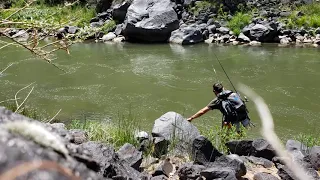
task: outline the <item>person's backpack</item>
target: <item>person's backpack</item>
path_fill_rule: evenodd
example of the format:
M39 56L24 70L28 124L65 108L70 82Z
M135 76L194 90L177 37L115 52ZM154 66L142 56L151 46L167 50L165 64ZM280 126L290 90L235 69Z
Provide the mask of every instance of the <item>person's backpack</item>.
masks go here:
M237 110L235 106L230 99L229 100L227 96L226 98L222 99L222 108L223 112L222 112L224 116L224 121L233 123L238 121L238 115ZM230 92L229 96L231 94Z

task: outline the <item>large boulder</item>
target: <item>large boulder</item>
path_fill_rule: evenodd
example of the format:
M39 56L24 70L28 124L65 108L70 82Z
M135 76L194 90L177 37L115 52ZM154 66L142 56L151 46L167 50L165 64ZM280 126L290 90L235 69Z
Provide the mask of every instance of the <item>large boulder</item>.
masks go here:
M204 165L209 162L214 162L216 158L216 157L220 157L222 155L212 144L208 139L203 136L199 136L193 141L192 152L191 157L192 155L192 160L197 164Z
M200 29L198 29L196 25L192 25L188 26L182 27L172 32L170 37L169 42L174 43L185 45L194 44L201 42L203 42L203 36Z
M155 122L152 131L152 136L155 137L162 137L166 140L170 142L175 142L175 149L183 153L185 153L190 152L194 139L198 137L200 134L198 130L194 125L189 122L181 115L175 112L167 112L159 118L155 120Z
M131 4L132 0L127 0L119 4L115 4L112 8L112 14L113 20L114 20L118 23L123 23L125 19L127 12L128 9Z
M271 174L263 172L261 172L254 174L254 175L253 179L256 180L278 180L280 179Z
M277 38L278 34L278 28L276 24L272 22L264 22L260 24L251 25L251 24L244 28L243 31L244 35L248 36L251 40L254 40L262 42L274 42L275 38Z
M173 8L175 5L175 3L169 0L152 0L148 1L142 0L134 0L128 9L125 20L123 33L128 41L159 42L167 42L171 34L171 32L179 28L179 22L177 14Z

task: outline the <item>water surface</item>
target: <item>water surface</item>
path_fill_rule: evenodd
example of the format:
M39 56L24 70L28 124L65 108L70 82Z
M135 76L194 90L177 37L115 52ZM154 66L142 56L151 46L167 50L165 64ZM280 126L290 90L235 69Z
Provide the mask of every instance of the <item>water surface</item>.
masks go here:
M114 119L120 114L131 110L136 118L141 122L143 128L148 131L151 129L154 120L166 112L173 111L180 113L187 117L208 104L214 96L212 92L212 84L220 80L228 89L232 88L215 57L218 57L235 85L240 82L249 86L263 97L269 106L274 117L277 132L283 137L304 133L319 135L320 125L320 99L319 95L320 63L320 49L294 47L286 48L273 45L265 45L261 47L233 46L221 46L202 44L190 46L170 45L166 44L156 45L149 45L124 43L124 44L85 43L73 45L68 56L65 52L57 52L55 63L67 72L63 72L47 63L36 58L28 52L19 48L9 47L0 51L0 70L10 63L15 63L0 78L0 100L13 98L16 91L30 83L35 81L35 88L28 100L28 104L38 108L50 119L59 109L63 109L57 118L64 119L82 118L104 120L110 118ZM193 121L198 126L204 126L208 127L220 124L221 114L217 111L213 111ZM259 134L260 122L252 102L248 103L251 118L257 127L248 133L254 136Z

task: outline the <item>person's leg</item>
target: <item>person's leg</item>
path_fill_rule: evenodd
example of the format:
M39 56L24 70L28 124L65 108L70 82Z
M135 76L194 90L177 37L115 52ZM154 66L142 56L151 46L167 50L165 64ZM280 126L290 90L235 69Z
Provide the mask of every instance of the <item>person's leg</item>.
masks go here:
M246 128L250 127L250 120L247 118L242 121L241 122L242 125Z

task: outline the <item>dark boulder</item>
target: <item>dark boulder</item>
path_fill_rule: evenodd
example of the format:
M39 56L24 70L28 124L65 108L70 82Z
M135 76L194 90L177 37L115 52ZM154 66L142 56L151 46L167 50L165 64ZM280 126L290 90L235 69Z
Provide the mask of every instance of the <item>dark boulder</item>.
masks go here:
M191 157L192 155L192 160L197 164L204 165L209 162L214 162L216 158L221 156L222 155L212 144L208 139L203 136L198 136L193 142L192 148L192 152Z
M155 137L164 137L166 141L170 141L175 140L176 144L175 145L175 149L179 150L182 153L186 153L190 151L192 146L192 144L195 138L199 136L200 134L198 130L194 125L189 122L181 115L175 112L167 112L167 113L163 115L155 121L152 131L152 136Z
M123 23L125 19L127 12L128 9L131 4L132 0L127 0L121 3L122 4L117 4L112 7L112 14L113 20L114 20L118 23Z
M112 3L113 0L88 0L87 2L87 6L94 7L97 13L99 13L103 12L107 10L111 7Z
M229 149L231 153L246 156L250 156L250 155L258 157L261 157L270 160L272 160L273 157L275 157L275 152L271 145L265 140L263 139L258 139L251 141L252 140L235 141L231 141L226 143L226 145Z
M240 141L230 141L226 143L227 148L229 149L230 153L239 155L240 156L248 156L252 154L253 150L252 143L254 141L250 140L244 140Z
M230 30L229 28L225 27L220 27L216 29L217 32L223 34L223 35L228 34L229 34Z
M202 170L206 169L206 167L202 165L195 165L190 163L186 163L179 168L178 173L179 179L184 180L193 180L197 179L201 176L200 173Z
M201 42L203 42L203 37L202 33L200 29L198 29L196 25L192 25L185 27L181 27L178 29L172 32L170 37L169 42L174 43L185 45L194 44Z
M265 159L271 160L276 155L274 150L273 148L266 140L262 139L257 139L252 142L252 146L254 150L252 155L258 157L267 158Z
M315 34L320 34L320 27L319 27L315 30Z
M297 179L292 172L288 167L284 165L279 165L279 163L277 167L278 169L278 174L281 179L290 180L295 180ZM320 179L320 178L316 170L312 168L303 167L307 172L308 175L316 180Z
M233 170L229 168L223 167L225 168L215 167L211 167L213 168L209 168L204 170L199 174L207 179L214 179L233 180L237 180L237 176L236 178L235 174L234 170Z
M253 179L256 180L279 180L278 178L271 174L266 173L262 172L261 172L254 174L254 175Z
M140 171L140 166L142 162L142 152L138 151L134 146L128 143L126 143L116 152L120 159L126 160L125 161L126 163L133 168L139 171Z
M99 172L103 174L104 177L118 179L116 178L129 179L127 178L135 179L139 179L140 175L140 173L128 165L126 161L122 159L121 160L115 152L113 147L101 143L93 142L85 142L87 143L80 144L77 149L77 152L86 152L88 156L92 158L95 161L99 163L100 167L100 168Z
M167 42L170 37L171 32L179 28L179 22L178 17L174 9L175 3L168 0L152 0L148 1L142 0L134 0L128 9L124 26L123 33L127 41L160 42Z
M315 146L313 147L312 147L309 154L310 160L310 162L314 169L319 170L320 170L320 146Z
M211 34L214 34L216 32L216 28L217 28L215 24L211 24L213 25L209 25L207 28Z
M160 157L168 152L168 147L170 142L163 137L154 137L153 142L154 146L153 155L155 157L161 158Z

